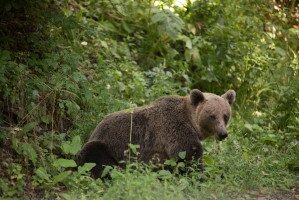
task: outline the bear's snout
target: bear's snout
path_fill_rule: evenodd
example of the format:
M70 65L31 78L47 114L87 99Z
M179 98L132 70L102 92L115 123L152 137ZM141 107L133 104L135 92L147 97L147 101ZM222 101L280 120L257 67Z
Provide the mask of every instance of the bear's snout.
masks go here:
M226 130L222 130L218 135L218 139L221 141L225 139L228 135Z

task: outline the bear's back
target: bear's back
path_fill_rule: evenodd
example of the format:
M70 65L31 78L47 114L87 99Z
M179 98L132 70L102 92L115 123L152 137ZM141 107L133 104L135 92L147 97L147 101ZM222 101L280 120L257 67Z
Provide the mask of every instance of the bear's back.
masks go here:
M168 96L160 98L148 105L144 106L117 112L107 115L98 125L90 137L89 141L100 141L108 146L111 151L117 159L123 159L123 152L127 149L130 142L130 133L131 135L131 144L140 144L140 152L148 150L146 149L151 149L160 144L163 139L164 135L159 135L159 132L163 132L165 128L165 124L175 123L175 118L186 118L183 116L185 111L184 106L184 98L177 96Z
M97 126L90 137L89 141L100 140L108 136L108 133L115 132L118 130L122 130L122 132L131 131L127 129L131 127L131 117L132 119L132 126L137 126L139 127L147 125L149 120L158 122L162 120L170 120L169 117L173 117L176 112L182 112L183 108L184 102L183 98L179 96L166 96L160 98L148 105L140 107L124 110L112 113L106 116Z

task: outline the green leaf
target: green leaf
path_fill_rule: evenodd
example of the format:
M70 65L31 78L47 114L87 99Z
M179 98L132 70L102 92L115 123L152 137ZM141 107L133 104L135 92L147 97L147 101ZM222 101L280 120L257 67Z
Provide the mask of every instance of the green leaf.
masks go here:
M13 137L11 141L12 141L12 145L14 150L15 150L19 155L21 151L20 148L20 142L17 138Z
M3 141L4 143L4 139L6 138L6 132L5 132L0 129L0 145Z
M192 49L192 42L190 38L184 35L179 35L177 38L177 40L181 40L185 42L185 47L189 49Z
M25 133L26 133L32 130L36 127L38 123L36 122L32 122L27 124L23 127L22 132Z
M184 178L183 178L179 180L179 186L180 190L184 190L185 189L189 186L189 182Z
M140 148L140 145L134 144L130 144L128 145L130 150L136 155L138 155L138 153L137 149Z
M184 168L185 167L185 163L183 162L179 162L177 166L179 168Z
M81 141L80 136L75 136L75 138L74 136L70 145L70 154L75 155L80 151L81 147Z
M66 178L71 174L71 171L66 171L62 172L59 174L53 177L53 183L55 184L62 181Z
M244 152L242 155L243 159L246 161L250 160L249 159L249 156L247 152Z
M53 164L54 167L65 167L63 168L72 167L76 167L77 165L74 160L64 159L58 159L54 161Z
M263 137L264 142L265 141L272 142L277 142L278 140L277 136L274 134L267 134L267 135Z
M154 13L152 17L151 18L151 23L149 24L158 24L158 29L160 33L165 34L165 33L172 39L176 39L176 38L181 31L184 25L184 21L178 16L173 13L169 10L164 10L154 9L153 12Z
M214 163L214 161L212 157L208 156L204 156L203 159L204 163L207 165L213 165Z
M252 125L247 123L244 125L245 128L251 132L253 132Z
M190 49L186 49L184 54L185 56L186 61L189 62L191 61L191 50Z
M131 32L132 34L132 31L128 24L124 21L122 21L122 26L126 32L130 34Z
M45 123L45 124L49 124L51 120L51 116L50 115L46 115L41 117L41 121Z
M108 45L106 41L100 41L101 46L107 49L108 49Z
M80 151L81 147L81 140L79 136L75 136L75 138L74 136L71 142L69 142L69 141L62 144L62 149L65 154L68 154L75 155Z
M70 152L70 143L68 140L66 143L65 141L62 145L62 149L65 154L69 154Z
M34 149L31 144L27 143L23 143L22 145L23 153L33 162L34 166L37 160L37 154L35 150Z
M73 200L73 198L70 194L66 193L61 193L60 195L64 198L62 199L69 200Z
M105 167L101 175L102 178L106 176L112 169L112 167L110 166L105 166Z
M182 159L185 159L186 157L186 151L182 151L184 152L179 152L178 156Z
M167 160L163 163L166 165L172 166L176 166L176 161L172 159L168 160Z
M281 55L279 56L285 57L286 53L287 52L283 49L279 47L275 47L276 52L279 54Z
M154 24L158 22L162 22L166 20L167 17L163 11L162 11L155 13L151 18L151 24Z
M201 60L199 52L199 51L196 47L194 48L190 51L190 53L192 57L193 62L197 64L201 64Z
M51 175L49 175L43 167L39 167L39 168L35 170L35 173L39 178L49 181L49 179Z
M171 175L170 171L166 170L160 170L158 174L161 176L165 176L163 177L167 176L171 176Z
M79 166L78 169L78 173L81 174L85 173L89 171L97 165L94 163L86 163L82 166Z

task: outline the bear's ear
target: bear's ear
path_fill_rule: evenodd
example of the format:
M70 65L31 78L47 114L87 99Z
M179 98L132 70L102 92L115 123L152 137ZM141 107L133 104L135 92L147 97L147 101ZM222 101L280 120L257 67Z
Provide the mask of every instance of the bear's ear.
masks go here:
M236 92L233 90L228 90L226 93L221 96L223 98L227 100L230 105L232 105L234 103L236 95Z
M203 94L200 90L196 89L193 89L190 94L191 103L192 105L197 106L199 103L204 101L205 99L204 95Z

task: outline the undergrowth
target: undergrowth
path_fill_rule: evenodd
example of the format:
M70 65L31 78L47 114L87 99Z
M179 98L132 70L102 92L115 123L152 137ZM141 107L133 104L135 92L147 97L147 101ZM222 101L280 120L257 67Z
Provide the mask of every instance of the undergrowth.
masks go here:
M35 1L5 0L0 2L0 188L0 198L45 199L228 199L272 198L293 199L299 188L299 84L299 65L298 50L299 26L298 2L293 0L276 1L260 0L187 1L185 6L176 6L173 1L137 1L103 0L69 1L53 0ZM107 167L105 172L112 179L104 180L94 180L89 175L92 164L76 166L76 155L99 121L108 113L146 104L163 95L187 95L191 88L220 94L230 88L237 91L237 101L233 108L233 118L229 126L229 138L219 143L211 139L203 142L205 170L199 173L195 162L187 167L184 162L167 161L163 169L136 161L129 163L125 169ZM188 169L186 173L178 173L180 168ZM167 167L175 169L169 171Z

